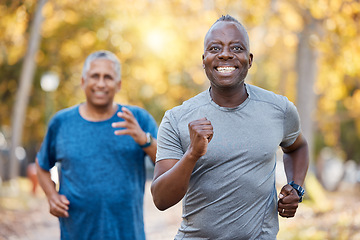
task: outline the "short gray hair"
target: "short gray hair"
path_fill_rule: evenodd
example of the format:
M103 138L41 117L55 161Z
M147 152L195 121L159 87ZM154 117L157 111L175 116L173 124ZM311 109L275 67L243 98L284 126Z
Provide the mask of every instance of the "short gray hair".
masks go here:
M109 51L104 50L100 50L92 53L86 58L82 71L82 76L85 80L86 76L86 75L90 68L91 62L98 59L105 59L110 61L113 63L113 67L116 74L116 81L120 81L121 79L121 67L120 62L116 55Z

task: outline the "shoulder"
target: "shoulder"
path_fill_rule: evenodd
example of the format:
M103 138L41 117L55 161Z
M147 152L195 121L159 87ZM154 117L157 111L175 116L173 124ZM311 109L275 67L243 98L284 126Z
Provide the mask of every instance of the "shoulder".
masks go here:
M250 96L250 100L260 102L271 105L276 108L280 109L285 112L290 102L287 97L275 93L256 86L247 84L247 89Z
M61 128L65 126L72 125L72 123L78 119L77 116L79 116L78 109L79 104L71 107L63 109L55 113L53 117L50 120L48 124L48 133L51 134L56 134Z
M71 107L70 107L60 110L54 114L54 115L50 121L49 124L57 124L62 122L63 121L67 120L72 119L80 113L78 113L79 105L75 105Z
M166 111L165 115L171 116L176 119L180 119L184 116L186 116L209 104L210 103L208 93L209 95L208 90L205 90L197 95L185 101L180 105L173 108L167 111Z

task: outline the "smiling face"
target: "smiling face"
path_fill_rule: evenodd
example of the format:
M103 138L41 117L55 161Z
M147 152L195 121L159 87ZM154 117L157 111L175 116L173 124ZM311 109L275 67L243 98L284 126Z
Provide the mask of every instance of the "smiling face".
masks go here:
M88 104L95 108L108 108L112 107L113 101L115 95L120 89L121 83L120 79L117 79L117 75L114 69L114 63L109 60L105 59L97 59L91 62L90 67L86 74L85 78L82 78L82 87L85 93Z
M249 51L249 44L247 34L244 28L240 25L234 22L224 21L219 21L213 25L205 37L204 46L203 62L206 74L211 84L212 88L223 89L232 89L244 86L244 80L248 71L252 64L253 55Z

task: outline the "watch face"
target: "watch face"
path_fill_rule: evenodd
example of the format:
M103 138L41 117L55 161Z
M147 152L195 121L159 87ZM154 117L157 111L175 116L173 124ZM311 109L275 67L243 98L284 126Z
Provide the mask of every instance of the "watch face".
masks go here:
M147 141L146 143L151 143L152 138L150 133L148 132L146 133Z
M147 140L145 144L144 145L140 145L141 148L149 147L151 145L152 141L152 137L150 133L148 132L147 131L146 136Z

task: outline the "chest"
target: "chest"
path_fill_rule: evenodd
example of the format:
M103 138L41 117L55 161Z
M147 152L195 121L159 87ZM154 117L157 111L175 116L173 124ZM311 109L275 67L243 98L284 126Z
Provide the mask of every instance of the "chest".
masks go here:
M118 136L114 134L114 130L111 126L111 123L98 125L75 123L71 124L63 124L59 130L54 142L56 151L56 157L58 161L61 161L64 167L72 165L80 165L92 163L92 165L103 164L104 162L117 164L121 164L123 163L122 159L132 158L131 156L141 153L138 146L131 136L126 135Z
M235 160L242 164L257 164L257 162L268 162L273 160L273 157L283 137L283 114L278 111L270 111L266 112L255 109L249 111L224 112L218 111L200 111L193 114L186 121L182 121L179 125L179 130L184 153L190 144L190 138L187 123L193 120L205 117L211 121L213 128L214 135L208 146L207 153L198 162L198 164L205 164L209 167L220 163L218 162L232 162Z

